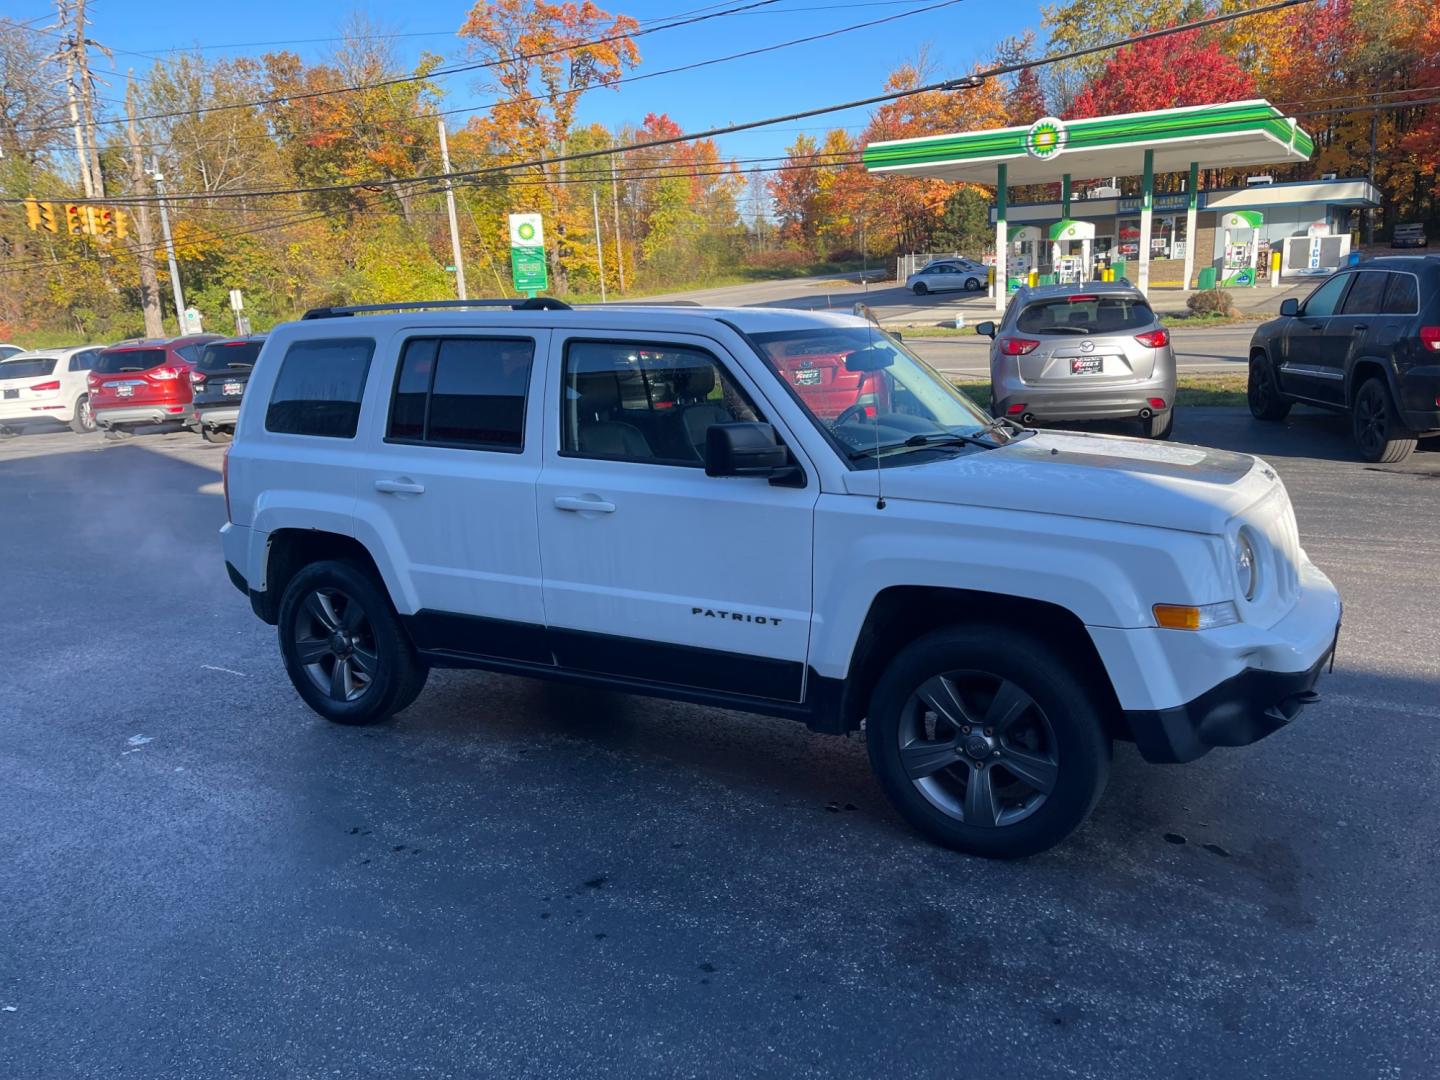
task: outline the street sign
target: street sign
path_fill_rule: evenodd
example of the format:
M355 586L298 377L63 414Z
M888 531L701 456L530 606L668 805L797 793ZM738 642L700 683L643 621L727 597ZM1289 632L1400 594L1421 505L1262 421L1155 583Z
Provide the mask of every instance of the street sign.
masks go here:
M202 316L200 311L192 306L187 306L182 313L181 322L181 329L183 334L198 334L203 332Z
M532 213L509 214L509 226L511 246L512 280L515 290L533 295L548 288L548 274L545 256L542 218L540 214Z

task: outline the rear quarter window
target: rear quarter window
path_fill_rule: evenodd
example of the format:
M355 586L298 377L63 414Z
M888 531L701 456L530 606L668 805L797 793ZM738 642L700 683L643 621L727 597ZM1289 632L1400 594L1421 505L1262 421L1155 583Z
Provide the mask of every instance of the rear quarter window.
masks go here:
M1115 296L1086 297L1060 297L1043 299L1027 305L1017 317L1016 329L1021 333L1099 335L1140 329L1155 322L1154 312L1145 301L1137 297Z
M365 383L375 346L374 340L367 338L299 340L288 347L282 362L266 413L266 429L272 432L347 439L355 436Z

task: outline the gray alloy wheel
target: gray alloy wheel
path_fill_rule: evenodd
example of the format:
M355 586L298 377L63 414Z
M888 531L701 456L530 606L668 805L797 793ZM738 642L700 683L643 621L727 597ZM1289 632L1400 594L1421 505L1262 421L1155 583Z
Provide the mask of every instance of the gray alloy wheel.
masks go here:
M917 282L912 289L914 295L919 296L927 295L929 291L928 286L923 282Z
M983 286L980 279L972 276L966 279L965 284L966 291L979 291Z
M934 808L963 824L991 829L1016 824L1037 812L1053 792L1061 767L1055 734L1043 710L1023 689L1003 677L979 671L959 670L936 675L917 688L905 706L897 731L901 764L914 787Z
M79 434L83 434L93 432L97 426L89 401L88 395L82 395L76 403L71 424L72 430Z
M357 701L371 688L379 669L379 659L373 627L362 606L353 598L336 587L324 587L313 590L298 606L291 630L295 655L317 690L333 701L345 703Z

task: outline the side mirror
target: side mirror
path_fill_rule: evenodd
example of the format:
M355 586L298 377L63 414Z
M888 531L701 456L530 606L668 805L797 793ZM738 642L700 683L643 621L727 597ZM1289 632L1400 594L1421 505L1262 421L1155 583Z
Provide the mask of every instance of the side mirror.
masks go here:
M886 332L892 337L898 341L903 341L903 335L898 329Z
M705 469L707 475L716 477L739 476L770 477L788 465L788 451L779 442L773 427L767 423L751 422L733 422L712 425L707 429L706 440Z
M1297 300L1293 298L1287 298L1280 304L1279 313L1282 316L1297 316L1299 313L1299 304Z
M992 321L984 321L976 324L975 329L976 334L987 336L993 339L996 334L996 324Z

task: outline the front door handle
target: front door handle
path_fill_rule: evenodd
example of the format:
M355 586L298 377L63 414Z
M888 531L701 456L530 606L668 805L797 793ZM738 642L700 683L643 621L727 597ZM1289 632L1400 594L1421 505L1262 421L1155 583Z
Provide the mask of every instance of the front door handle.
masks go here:
M554 499L554 504L557 509L570 512L613 513L616 508L613 503L596 498L586 498L571 496L559 496Z
M382 493L407 494L422 494L425 490L424 485L407 480L395 480L377 479L374 483L375 490Z

